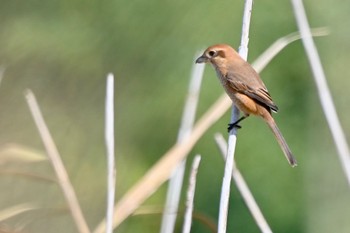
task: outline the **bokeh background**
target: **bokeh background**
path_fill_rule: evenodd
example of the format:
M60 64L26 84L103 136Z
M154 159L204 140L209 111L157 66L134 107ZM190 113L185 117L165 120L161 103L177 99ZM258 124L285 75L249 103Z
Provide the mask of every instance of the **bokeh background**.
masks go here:
M104 216L106 189L105 175L106 169L103 126L104 118L105 77L110 71L115 74L117 189L117 200L175 143L195 53L212 44L225 42L237 48L239 44L244 1L184 1L135 0L131 1L93 0L11 1L1 0L0 5L0 65L6 68L0 87L0 147L14 143L44 152L44 148L22 93L29 87L34 92L71 178L90 228L94 229ZM236 154L236 161L274 232L343 233L350 231L350 190L341 168L334 145L319 102L318 95L301 42L297 41L282 51L261 74L281 112L274 116L299 162L298 168L291 170L269 130L261 120L253 117L245 121L239 133ZM54 183L40 178L56 178L48 161L26 162L21 159L6 159L0 153L0 211L22 203L34 203L39 209L26 212L0 222L0 232L77 232L59 187ZM350 2L338 0L305 0L306 9L312 27L328 26L331 35L315 39L344 131L350 138L349 103ZM224 164L213 140L214 132L226 133L226 126L230 117L228 113L211 128L190 153L189 160L198 152L202 155L195 198L195 210L214 223L217 219L220 190ZM252 15L248 61L252 61L277 39L297 30L290 1L255 1ZM254 233L259 231L237 191L233 186L229 210L228 232ZM131 216L114 231L120 233L159 232L161 213ZM201 115L223 92L212 68L206 67L197 115ZM164 204L167 185L163 185L144 205L161 209ZM194 220L192 232L211 232L203 223ZM177 227L180 233L183 215L180 214ZM35 177L21 173L39 175Z

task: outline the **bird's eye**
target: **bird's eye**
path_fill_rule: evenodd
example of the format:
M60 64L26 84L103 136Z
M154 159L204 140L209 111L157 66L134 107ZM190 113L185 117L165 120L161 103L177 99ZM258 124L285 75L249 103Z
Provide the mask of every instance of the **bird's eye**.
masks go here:
M215 57L217 54L218 53L214 50L212 50L208 52L208 55L211 57Z

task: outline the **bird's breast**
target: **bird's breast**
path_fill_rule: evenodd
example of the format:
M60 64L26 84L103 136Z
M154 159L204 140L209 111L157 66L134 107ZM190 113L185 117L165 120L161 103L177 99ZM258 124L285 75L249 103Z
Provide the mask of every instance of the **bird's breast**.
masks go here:
M216 70L217 76L219 80L225 91L232 100L234 102L236 102L236 94L238 92L231 87L229 82L225 76L225 74L221 74L223 73L219 70Z

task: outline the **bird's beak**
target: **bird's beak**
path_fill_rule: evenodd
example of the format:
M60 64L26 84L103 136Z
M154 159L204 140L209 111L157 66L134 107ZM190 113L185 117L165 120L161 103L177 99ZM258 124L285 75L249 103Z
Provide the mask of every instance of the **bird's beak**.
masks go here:
M208 58L204 55L200 56L200 57L196 59L195 63L204 63L208 62Z

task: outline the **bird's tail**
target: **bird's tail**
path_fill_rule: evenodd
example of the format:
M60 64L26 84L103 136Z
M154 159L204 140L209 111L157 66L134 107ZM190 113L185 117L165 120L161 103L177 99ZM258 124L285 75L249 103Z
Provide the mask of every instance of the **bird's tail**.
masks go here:
M265 117L266 122L276 138L286 158L291 166L293 167L297 166L297 162L288 146L288 145L283 136L281 132L275 122L271 115L270 115L267 120Z

